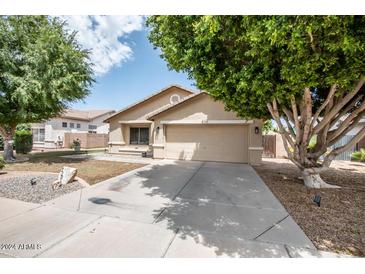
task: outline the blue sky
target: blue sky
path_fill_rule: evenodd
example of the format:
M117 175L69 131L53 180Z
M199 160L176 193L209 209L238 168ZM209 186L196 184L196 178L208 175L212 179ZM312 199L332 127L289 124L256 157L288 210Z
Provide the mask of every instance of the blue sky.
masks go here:
M73 108L82 109L113 109L118 110L167 86L173 84L179 84L192 89L196 89L192 80L189 80L185 74L169 70L165 61L160 58L159 54L159 50L154 50L147 37L148 31L146 27L142 26L141 30L136 30L117 38L121 45L127 45L131 51L129 56L112 65L113 61L105 66L98 75L89 95L84 102L78 102L72 105ZM95 62L102 62L106 58L101 56L93 61Z

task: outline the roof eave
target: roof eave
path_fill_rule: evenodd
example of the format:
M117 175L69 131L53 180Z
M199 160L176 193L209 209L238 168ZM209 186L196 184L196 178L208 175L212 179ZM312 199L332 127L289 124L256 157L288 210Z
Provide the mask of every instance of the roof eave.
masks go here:
M195 92L187 88L177 84L172 84L148 96L124 108L119 111L118 111L113 115L112 115L103 121L103 122L108 123L111 118L135 107L148 100L173 87L176 87L184 90L192 94L196 93Z
M200 92L195 94L194 94L184 100L181 101L177 103L170 106L170 107L163 109L160 111L148 117L147 116L147 120L152 120L157 116L167 111L174 109L176 107L180 106L185 103L188 102L193 99L198 97L199 96L203 94L208 94L207 92L203 91Z

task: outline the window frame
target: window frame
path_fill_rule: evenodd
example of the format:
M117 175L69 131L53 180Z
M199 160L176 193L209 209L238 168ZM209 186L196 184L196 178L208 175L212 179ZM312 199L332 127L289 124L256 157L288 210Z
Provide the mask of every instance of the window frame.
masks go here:
M147 127L130 127L129 130L129 144L132 145L149 145L150 139L150 129ZM147 140L145 141L141 141L141 129L143 130L147 130ZM137 128L138 132L138 135L137 140L132 140L132 130L136 130Z
M62 128L67 128L68 127L68 123L66 122L62 122Z
M33 136L32 135L33 142L38 143L44 143L45 141L45 128L34 128L30 129L32 130L32 134ZM41 132L41 131L43 131L42 135Z

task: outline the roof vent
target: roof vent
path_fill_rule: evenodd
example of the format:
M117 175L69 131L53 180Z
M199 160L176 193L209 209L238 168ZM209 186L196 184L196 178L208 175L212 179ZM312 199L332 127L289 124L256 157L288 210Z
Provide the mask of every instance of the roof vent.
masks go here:
M170 103L173 104L178 103L180 100L180 96L177 94L173 94L170 98Z

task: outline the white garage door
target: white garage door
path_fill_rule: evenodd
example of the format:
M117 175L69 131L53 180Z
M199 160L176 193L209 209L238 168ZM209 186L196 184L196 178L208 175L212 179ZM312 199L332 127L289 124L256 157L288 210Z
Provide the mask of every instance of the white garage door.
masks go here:
M166 136L165 157L171 159L197 160L206 161L237 162L244 163L248 163L248 144L247 139L248 131L247 126L241 125L168 125L166 128Z

